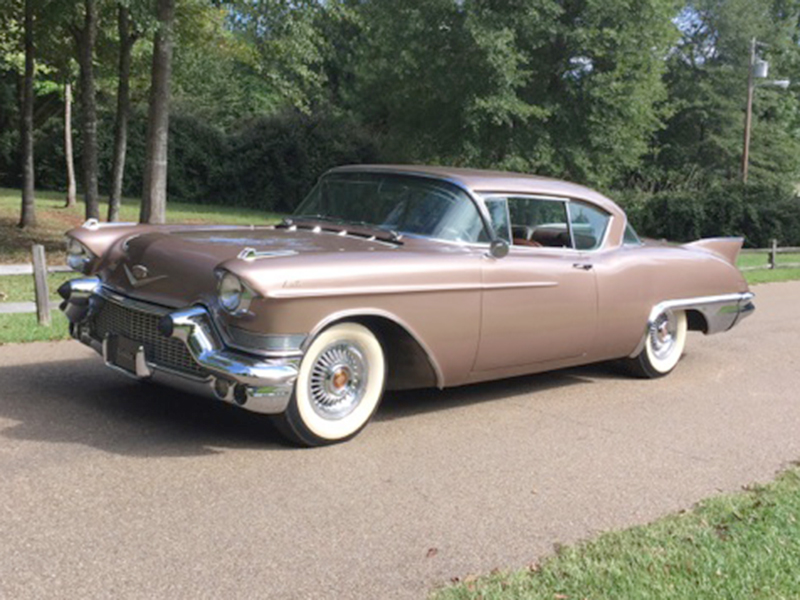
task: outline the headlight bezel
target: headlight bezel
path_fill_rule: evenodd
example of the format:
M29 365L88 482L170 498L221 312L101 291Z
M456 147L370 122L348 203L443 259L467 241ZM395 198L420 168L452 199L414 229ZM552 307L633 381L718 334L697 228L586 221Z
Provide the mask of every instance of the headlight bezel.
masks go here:
M240 316L248 313L251 302L255 295L251 288L238 276L230 271L223 270L218 273L217 294L217 301L220 307L227 313L233 316Z
M89 274L92 265L97 257L87 246L75 238L68 235L65 239L66 264L74 271L85 274Z

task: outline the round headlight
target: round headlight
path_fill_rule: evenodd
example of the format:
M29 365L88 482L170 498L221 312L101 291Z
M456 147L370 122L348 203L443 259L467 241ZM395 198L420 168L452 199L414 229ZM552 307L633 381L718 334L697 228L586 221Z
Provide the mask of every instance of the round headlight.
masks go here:
M93 254L82 244L73 238L68 238L66 251L67 253L67 263L70 268L79 272L85 272L87 266L93 257Z
M241 282L238 277L230 273L226 273L219 282L218 295L220 303L224 309L230 312L235 312L239 307L242 301L243 287Z

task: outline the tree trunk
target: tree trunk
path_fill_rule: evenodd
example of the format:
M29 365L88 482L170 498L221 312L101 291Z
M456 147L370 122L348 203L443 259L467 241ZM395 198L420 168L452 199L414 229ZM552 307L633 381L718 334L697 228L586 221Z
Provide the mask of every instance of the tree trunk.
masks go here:
M114 134L114 151L112 167L112 178L111 193L109 198L108 221L113 222L118 220L120 207L125 166L130 100L130 69L132 48L136 38L130 32L129 9L120 3L118 12L119 52L117 105Z
M65 157L67 173L67 181L68 185L66 203L66 207L69 208L76 206L76 187L73 151L71 118L72 100L72 87L70 81L65 84L65 100L64 123L64 141Z
M174 17L174 0L158 0L158 18L159 24L155 37L152 67L150 98L143 194L140 216L141 223L164 223L166 210L168 133L171 65L173 42L172 29Z
M34 68L33 17L33 0L25 0L24 30L25 62L25 71L22 94L22 112L20 125L22 154L23 185L22 192L21 218L19 224L21 228L36 226L34 186L33 116L34 95L33 90Z
M80 69L80 97L81 103L82 157L83 178L86 219L99 218L98 179L97 134L97 118L95 82L93 68L93 57L97 31L97 20L95 0L84 0L85 14L84 27L78 36L78 53Z

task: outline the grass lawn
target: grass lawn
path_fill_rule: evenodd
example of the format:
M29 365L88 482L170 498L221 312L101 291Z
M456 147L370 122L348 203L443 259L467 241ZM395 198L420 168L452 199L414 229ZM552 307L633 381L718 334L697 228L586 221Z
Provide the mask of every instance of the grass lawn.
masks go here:
M35 297L33 275L14 275L12 276L0 276L0 302L20 302L33 301ZM72 272L64 273L52 273L48 275L48 287L51 300L60 300L57 291L58 287L65 281L77 277L77 274Z
M747 280L751 284L774 282L800 279L800 267L784 267L771 270L767 269L753 270L744 271ZM768 265L768 255L759 253L750 253L744 252L740 254L737 264L740 268L763 266ZM788 264L800 264L800 253L777 254L777 266Z
M800 599L800 469L792 468L767 485L754 487L743 493L721 496L704 501L687 513L670 516L648 525L604 534L591 541L563 548L555 555L520 571L500 573L467 581L433 592L432 600L480 599L484 600L539 599L692 599L696 598L765 599Z
M37 191L36 195L37 227L25 232L16 228L19 218L21 195L20 190L0 187L0 264L27 263L31 262L30 249L33 243L44 244L49 264L64 264L64 234L67 230L82 224L85 220L83 203L79 201L76 207L69 209L64 208L65 194L58 192ZM210 224L265 224L276 222L281 216L272 213L228 206L200 205L170 202L168 206L167 219L169 223ZM139 203L133 199L124 199L121 208L121 221L138 221ZM107 203L101 203L101 214L107 212Z
M0 344L41 341L62 340L69 339L68 325L66 317L59 310L52 310L52 325L48 327L38 326L36 314L0 314Z

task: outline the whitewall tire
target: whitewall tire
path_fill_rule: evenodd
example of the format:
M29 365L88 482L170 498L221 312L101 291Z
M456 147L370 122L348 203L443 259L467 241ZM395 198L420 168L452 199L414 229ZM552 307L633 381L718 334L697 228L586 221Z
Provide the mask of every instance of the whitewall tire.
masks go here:
M317 446L344 441L354 436L367 424L379 405L383 393L386 376L385 355L380 342L368 328L358 323L346 322L337 324L321 332L310 344L301 363L294 392L287 410L275 420L283 434L298 443L309 446Z
M632 372L640 377L653 378L664 376L673 370L679 361L685 348L688 326L687 319L685 311L677 311L667 310L659 314L645 335L643 350L635 357L628 360L628 365Z

